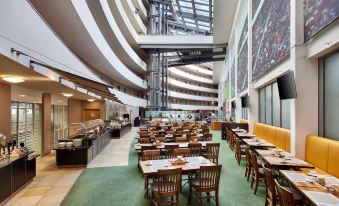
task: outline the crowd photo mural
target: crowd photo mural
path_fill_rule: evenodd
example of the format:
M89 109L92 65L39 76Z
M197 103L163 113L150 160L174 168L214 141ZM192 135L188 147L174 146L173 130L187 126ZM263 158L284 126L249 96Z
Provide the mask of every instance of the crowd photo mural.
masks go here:
M307 41L316 34L318 33L328 25L339 17L339 1L337 0L304 0L304 37L305 41Z
M252 79L255 80L267 73L271 69L278 63L285 59L289 55L290 47L290 0L264 0L258 14L254 21L252 28L252 68L253 72Z
M248 87L248 68L247 70L248 62L248 46L247 39L243 46L238 57L237 65L238 63L237 72L237 89L239 93Z
M235 92L236 90L235 87L236 89L235 84L235 64L234 62L231 68L231 98L235 97Z

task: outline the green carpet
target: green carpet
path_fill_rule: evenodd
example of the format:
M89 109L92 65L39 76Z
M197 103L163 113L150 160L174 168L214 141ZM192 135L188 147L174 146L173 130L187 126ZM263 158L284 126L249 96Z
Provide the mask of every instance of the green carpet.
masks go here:
M150 201L144 198L144 180L142 175L137 168L137 156L135 151L131 147L129 157L129 165L125 166L104 168L97 168L85 169L63 201L62 206L107 206L111 205L116 206L135 206L150 205ZM220 131L212 131L213 135L213 141L221 143L219 162L222 166L221 182L219 195L220 201L220 205L227 206L245 206L249 205L254 206L263 206L265 190L263 187L259 187L257 195L254 195L249 182L247 182L244 176L245 169L244 160L242 165L238 166L234 157L234 152L230 150L225 140L221 140ZM187 199L188 187L186 184L180 197L181 205L187 205ZM203 205L214 205L213 201L206 203ZM197 203L193 200L191 205L197 205Z

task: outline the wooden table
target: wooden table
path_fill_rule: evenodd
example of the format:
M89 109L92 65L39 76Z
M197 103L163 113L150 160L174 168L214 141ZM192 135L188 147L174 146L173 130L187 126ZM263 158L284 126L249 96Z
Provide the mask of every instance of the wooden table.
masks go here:
M162 143L162 144L157 146L157 149L164 149L165 147L165 145L179 145L179 148L188 148L188 144L191 142L185 142L183 143ZM135 150L141 150L141 147L144 146L151 146L154 144L135 144ZM201 143L202 147L206 147L207 142L208 143L212 143L212 141L201 141L197 143Z
M188 157L184 158L186 161L186 163L182 165L171 165L171 162L173 162L173 159L166 159L147 161L140 161L140 166L143 173L145 177L159 173L158 172L158 170L164 170L169 169L182 168L182 172L188 174L186 173L191 173L196 171L200 169L200 166L211 166L216 165L207 159L201 156L198 157Z
M253 149L264 148L275 148L277 147L273 144L267 141L260 139L255 138L257 139L252 138L254 139L243 139L242 141L246 143L247 145ZM259 142L258 142L254 140L259 140Z
M309 182L310 178L313 176L309 176L307 170L300 171L280 170L280 172L288 182L290 182L294 188L295 188L306 198L313 204L311 205L321 205L325 206L326 205L331 206L329 205L335 206L339 205L339 180L336 178L324 172L322 173L323 175L327 175L327 181L331 182L337 190L333 193L331 193L325 189L316 182Z
M251 133L247 133L242 131L233 131L233 132L238 138L243 139L251 139L257 137L257 136Z
M278 150L282 153L280 154L283 155L288 159L281 158L276 152L277 150L265 150L255 149L256 153L260 155L265 162L271 167L280 168L288 168L292 169L307 168L315 168L314 166L302 160L293 157L287 152Z

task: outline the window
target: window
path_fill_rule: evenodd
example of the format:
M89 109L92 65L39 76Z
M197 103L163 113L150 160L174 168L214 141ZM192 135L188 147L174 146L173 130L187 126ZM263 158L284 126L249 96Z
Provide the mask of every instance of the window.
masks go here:
M276 81L275 83L268 85L264 87L259 90L259 122L262 123L285 128L289 129L290 127L290 100L280 100L279 95L277 84Z
M320 110L323 113L321 117L320 123L322 127L320 130L321 134L322 135L328 138L339 140L339 131L338 127L339 115L339 86L338 88L339 72L338 68L339 60L339 52L337 52L328 57L324 59L323 70L323 83L318 84L322 87L320 91L320 97L323 101Z

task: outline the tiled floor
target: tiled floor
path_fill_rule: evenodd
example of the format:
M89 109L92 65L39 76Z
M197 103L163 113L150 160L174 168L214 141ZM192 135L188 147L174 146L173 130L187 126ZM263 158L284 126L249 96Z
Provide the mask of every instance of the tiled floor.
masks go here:
M37 160L37 175L32 182L14 196L10 201L5 204L5 206L55 206L60 204L75 182L83 170L84 168L80 167L70 168L58 168L55 163L55 155L51 154ZM119 166L128 165L129 149L130 145L137 133L137 128L132 128L132 130L119 139L113 139L109 145L98 155L95 158L88 166L90 168Z
M83 170L84 169L80 167L74 168L60 168L56 167L55 162L55 155L51 154L37 160L37 175L32 182L14 196L10 201L5 204L5 206L52 206L59 205Z

